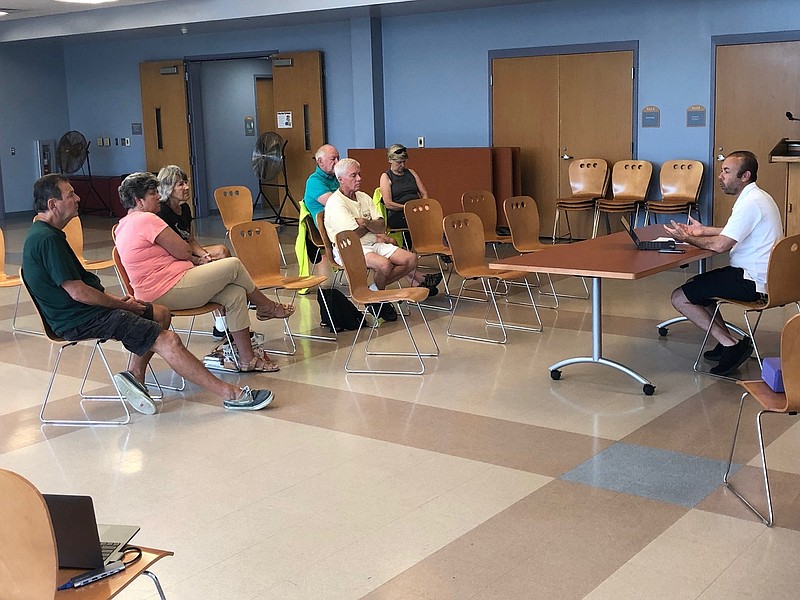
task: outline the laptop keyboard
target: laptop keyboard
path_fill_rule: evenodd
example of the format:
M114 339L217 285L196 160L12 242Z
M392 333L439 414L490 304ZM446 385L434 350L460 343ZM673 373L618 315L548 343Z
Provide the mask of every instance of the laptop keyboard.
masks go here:
M118 548L119 544L118 542L101 542L101 547L102 557L104 561L109 558L110 555Z

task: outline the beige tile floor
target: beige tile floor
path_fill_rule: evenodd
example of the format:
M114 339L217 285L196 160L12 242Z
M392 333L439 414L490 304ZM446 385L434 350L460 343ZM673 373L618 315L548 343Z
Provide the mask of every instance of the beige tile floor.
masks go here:
M785 417L767 418L766 429L775 489L776 527L766 529L720 484L722 472L709 475L712 493L692 507L562 479L564 474L620 441L631 451L656 450L708 462L726 459L739 395L737 385L694 373L691 368L701 335L689 325L673 325L667 338L658 338L654 324L673 315L667 294L692 272L677 270L636 282L607 282L604 287L604 354L642 372L657 385L656 395L645 397L639 384L619 372L592 365L567 367L560 382L551 381L547 366L566 356L590 353L591 323L587 301L565 299L558 310L542 310L543 333L512 332L505 347L446 338L447 314L428 311L442 356L427 360L427 374L417 377L345 375L342 368L353 333L344 333L338 345L299 339L295 357L276 357L282 371L269 375L225 375L229 380L273 389L278 397L270 409L248 414L226 412L213 396L195 388L168 395L157 416L134 414L130 425L113 428L39 427L38 412L56 350L45 338L10 332L16 289L0 289L0 372L6 387L0 406L0 467L18 471L46 492L92 494L101 521L138 523L143 528L134 541L176 551L154 567L171 599L349 599L682 598L693 599L796 598L800 583L794 557L800 549L800 425ZM65 374L54 387L55 412L77 411L76 390L89 347L82 344L65 358ZM752 406L748 406L737 462L746 465L735 477L747 490L760 491ZM111 219L86 218L86 256L97 259L109 254ZM7 272L15 271L29 220L17 217L5 223ZM765 315L760 339L766 354L776 354L779 329L792 310ZM302 296L292 323L296 331L314 330L319 316L314 296ZM142 580L120 596L127 599L154 598L150 582ZM218 218L199 224L203 240L222 240ZM280 323L253 323L274 344L280 344ZM402 341L399 324L385 324L380 331L382 342ZM118 343L107 344L113 367L122 370L126 357ZM466 325L479 328L482 307L469 304ZM212 346L210 338L196 337L190 348L202 355ZM31 304L22 296L23 325L35 326ZM107 388L107 378L99 370L90 376L92 389ZM295 229L286 228L281 237L290 259ZM116 279L112 272L100 273L109 290L117 291ZM161 378L171 377L163 362L154 361ZM411 321L421 334L418 314Z

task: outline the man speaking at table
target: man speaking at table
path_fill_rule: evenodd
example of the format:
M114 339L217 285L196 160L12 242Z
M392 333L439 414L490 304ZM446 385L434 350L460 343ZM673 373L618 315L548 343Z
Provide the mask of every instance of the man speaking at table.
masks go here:
M690 217L689 224L672 222L664 228L675 240L720 253L729 251L729 266L699 274L672 292L672 305L692 322L705 331L711 322L715 303L713 297L750 302L766 299L766 274L772 248L783 235L780 214L773 198L756 185L758 165L756 156L750 151L737 151L728 155L723 161L718 181L723 193L737 197L730 216L724 228L705 226ZM732 336L719 311L710 332L718 342L715 348L704 353L704 358L720 363L711 369L712 374L726 376L736 371L752 353L753 343L749 337L738 340Z

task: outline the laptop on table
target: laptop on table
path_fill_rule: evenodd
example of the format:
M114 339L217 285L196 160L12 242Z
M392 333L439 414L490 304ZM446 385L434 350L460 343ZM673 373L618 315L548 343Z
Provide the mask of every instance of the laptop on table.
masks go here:
M619 219L639 250L676 250L675 241L671 239L669 240L643 241L639 239L633 228L624 216Z
M97 524L92 499L88 496L42 494L49 510L55 537L59 564L59 568L97 569L121 559L124 547L139 530L139 526Z

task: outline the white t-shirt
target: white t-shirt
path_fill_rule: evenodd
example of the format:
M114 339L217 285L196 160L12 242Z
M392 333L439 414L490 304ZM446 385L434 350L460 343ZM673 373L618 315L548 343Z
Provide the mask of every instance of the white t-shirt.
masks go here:
M356 192L356 202L346 196L338 189L328 199L325 206L324 219L325 227L332 244L336 245L336 234L342 231L351 231L359 228L356 218L378 219L382 217L370 196L363 192ZM362 246L376 243L376 237L374 233L368 232L361 237Z
M742 190L733 206L731 215L720 234L737 241L730 251L730 266L743 268L745 278L755 282L757 292L766 293L766 275L770 255L775 243L783 237L783 230L779 210L773 198L754 183L750 183Z

